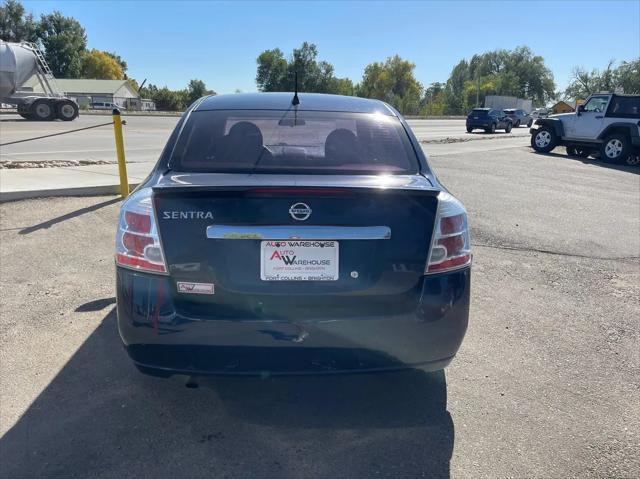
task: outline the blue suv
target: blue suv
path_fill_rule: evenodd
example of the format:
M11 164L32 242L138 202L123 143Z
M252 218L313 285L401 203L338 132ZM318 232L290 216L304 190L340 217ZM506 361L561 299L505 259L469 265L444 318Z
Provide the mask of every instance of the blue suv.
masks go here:
M496 130L500 129L504 129L506 133L510 133L513 126L513 121L504 112L489 108L476 108L471 111L466 120L466 129L469 134L475 129L483 129L488 133L495 133Z

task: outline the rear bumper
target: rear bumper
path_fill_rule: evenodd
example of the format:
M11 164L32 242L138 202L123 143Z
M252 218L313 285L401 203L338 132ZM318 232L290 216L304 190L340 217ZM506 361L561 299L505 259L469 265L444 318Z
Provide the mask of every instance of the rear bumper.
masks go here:
M462 341L467 328L469 312L470 269L424 277L422 281L422 293L414 312L397 315L369 317L330 318L307 320L303 317L294 320L273 318L238 320L188 318L177 313L170 298L157 298L156 291L169 291L170 277L141 274L117 267L117 306L119 331L129 356L138 365L173 373L194 375L215 374L311 374L377 371L417 367L434 370L442 369L453 359Z

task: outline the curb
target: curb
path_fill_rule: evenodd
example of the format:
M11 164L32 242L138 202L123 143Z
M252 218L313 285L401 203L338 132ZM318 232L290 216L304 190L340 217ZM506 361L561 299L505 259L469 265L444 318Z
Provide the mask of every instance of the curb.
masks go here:
M34 190L10 191L0 192L0 203L39 198L60 197L102 196L107 195L120 194L120 185L112 184L114 185L107 185L80 187L50 189ZM129 184L130 192L141 183L139 182Z

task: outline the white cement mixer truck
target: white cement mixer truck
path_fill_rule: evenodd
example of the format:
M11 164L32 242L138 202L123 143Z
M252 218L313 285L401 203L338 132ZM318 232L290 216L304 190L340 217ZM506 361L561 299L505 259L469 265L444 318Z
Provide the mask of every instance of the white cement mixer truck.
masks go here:
M66 121L74 120L78 115L78 106L76 102L65 96L58 89L53 75L42 54L35 44L27 43L16 43L0 42L0 103L16 106L18 114L24 118L32 120L48 121L58 119ZM36 77L43 92L36 92L22 85L33 76Z

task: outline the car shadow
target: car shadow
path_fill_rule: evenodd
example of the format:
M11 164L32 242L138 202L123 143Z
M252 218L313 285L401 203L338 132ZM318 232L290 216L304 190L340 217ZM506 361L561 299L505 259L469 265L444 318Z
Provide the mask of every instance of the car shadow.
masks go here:
M116 302L116 297L110 297L91 301L83 304L79 306L74 310L77 312L93 312L102 310Z
M621 165L608 163L592 158L583 158L576 156L570 156L566 154L551 152L547 153L537 152L532 149L531 151L535 154L543 156L563 159L568 160L578 161L584 164L595 166L603 168L635 174L640 174L640 167L636 166Z
M62 222L97 210L121 201L121 197L117 197L82 208L32 226L22 228L19 232L20 235L26 235L38 230L49 228L54 225Z
M0 476L16 478L39 477L308 477L448 477L454 442L454 425L447 408L446 378L443 372L429 374L414 370L390 373L328 376L263 378L227 377L199 379L199 389L185 388L185 377L159 379L140 375L126 356L118 336L113 308L0 441ZM87 310L103 306L105 300L97 300Z

